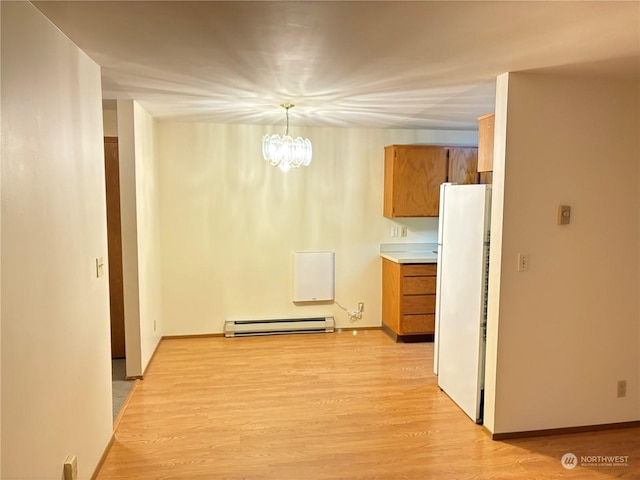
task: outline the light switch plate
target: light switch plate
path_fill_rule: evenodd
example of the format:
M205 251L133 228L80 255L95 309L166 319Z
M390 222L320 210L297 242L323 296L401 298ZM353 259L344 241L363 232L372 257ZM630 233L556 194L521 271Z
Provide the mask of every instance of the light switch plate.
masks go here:
M103 257L98 257L95 259L96 271L96 278L99 278L104 275L104 262Z
M571 207L567 205L560 205L558 208L558 225L567 225L570 223L571 213Z

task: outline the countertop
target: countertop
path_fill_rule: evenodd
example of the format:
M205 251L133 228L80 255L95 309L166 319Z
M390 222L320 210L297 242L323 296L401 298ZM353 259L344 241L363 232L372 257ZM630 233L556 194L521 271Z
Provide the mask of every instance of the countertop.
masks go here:
M381 257L400 264L429 263L437 263L437 244L413 244L409 243L403 244L380 244L380 253Z

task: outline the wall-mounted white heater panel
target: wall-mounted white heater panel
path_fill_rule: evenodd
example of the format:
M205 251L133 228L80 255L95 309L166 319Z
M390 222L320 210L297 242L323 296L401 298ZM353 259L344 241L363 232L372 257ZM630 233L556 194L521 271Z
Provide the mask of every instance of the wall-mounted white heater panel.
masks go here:
M335 275L335 252L293 252L293 302L309 302L330 301L334 301Z

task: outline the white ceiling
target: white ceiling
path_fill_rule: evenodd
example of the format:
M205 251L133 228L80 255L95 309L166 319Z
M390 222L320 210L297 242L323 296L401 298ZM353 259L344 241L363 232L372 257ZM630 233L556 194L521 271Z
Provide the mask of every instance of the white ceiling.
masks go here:
M291 125L402 128L475 129L477 116L493 111L496 76L506 71L551 70L572 74L597 74L640 78L640 4L636 1L613 2L576 1L570 2L406 1L304 1L292 2L140 1L45 1L32 3L102 67L104 99L136 99L155 117L222 123L283 124L284 112L278 105L286 101L297 105L291 112Z

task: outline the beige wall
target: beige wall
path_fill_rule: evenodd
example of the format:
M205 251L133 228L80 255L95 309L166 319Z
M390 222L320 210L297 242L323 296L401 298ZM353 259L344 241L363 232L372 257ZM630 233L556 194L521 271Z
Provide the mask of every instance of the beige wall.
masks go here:
M1 361L0 363L0 479L2 475L2 430L2 413L2 376ZM2 127L2 117L0 114L0 164L4 153L4 144L2 143L5 137ZM1 334L2 326L2 317L1 286L2 284L1 279L2 275L0 269L0 360L2 355L2 348L1 350L2 340ZM1 211L2 179L2 168L0 168L0 233L1 231L2 215ZM2 27L2 9L0 4L0 58L1 56L1 47L2 43L1 39L2 37L1 33ZM1 233L0 236L0 267L1 269L2 248ZM2 75L0 74L0 92L2 92ZM0 106L2 101L0 97ZM1 73L1 65L0 67L0 71Z
M507 110L509 73L497 76L496 85L496 98L494 136L494 151L492 197L491 224L491 232L487 318L488 327L486 341L485 376L484 418L484 425L493 432L495 423L495 397L498 345L497 345L500 322L500 292L502 265L503 223L504 211L504 181Z
M103 129L105 137L118 137L117 108L103 108Z
M0 234L0 360L2 357L2 267L1 265L2 261L2 235ZM0 478L2 478L2 367L0 361ZM0 114L0 164L4 153L4 131L2 127L3 122ZM2 231L2 168L0 168L0 232ZM0 52L2 50L2 7L0 4ZM0 73L0 92L2 91L2 76ZM2 100L0 93L0 112L1 112ZM0 72L2 71L2 67L0 65ZM0 54L0 58L3 56Z
M492 283L488 346L497 368L487 379L488 428L496 433L600 424L640 420L640 310L638 305L640 244L640 190L639 103L637 82L532 74L509 74L498 82L497 138L495 180L497 191L503 190L503 205L493 208L503 209L501 262L492 262L492 280L499 271L500 284ZM572 220L569 226L556 225L557 206L563 204L572 205ZM517 253L530 253L530 271L523 273L516 272ZM627 379L627 398L616 398L617 380ZM495 304L497 287L499 291L499 305ZM500 105L506 98L506 113Z
M159 195L157 175L158 166L155 160L154 120L136 101L118 100L118 123L121 209L121 223L123 254L123 286L124 292L127 376L139 376L143 374L162 335L161 284L160 273Z
M281 127L160 122L157 126L157 158L160 164L160 228L162 243L164 335L220 333L226 319L296 316L334 315L338 326L379 326L381 321L381 267L379 255L379 243L400 240L390 236L391 226L397 223L382 217L384 145L396 143L423 143L476 144L478 132L456 132L319 128L292 128L292 133L309 137L313 141L314 157L310 167L284 173L266 163L261 155L261 137L268 132L281 132ZM295 306L291 301L291 252L319 250L336 251L336 301L353 310L359 301L365 301L364 317L355 324L350 324L347 314L334 305ZM410 231L406 241L437 241L437 218L407 221Z
M162 336L161 277L161 260L159 214L159 166L155 159L155 121L138 103L134 102L135 160L136 203L139 293L140 323L140 343L142 372L146 368Z
M119 100L117 111L121 219L122 264L123 270L123 295L125 326L126 371L128 376L140 376L143 372L141 349L139 284L138 265L137 193L135 154L136 144L135 135L134 102L130 100Z
M66 455L77 454L80 479L89 478L112 434L108 276L95 278L95 257L103 257L107 261L106 218L100 72L99 67L75 46L28 2L2 2L2 152L1 314L2 326L2 479L60 479Z

